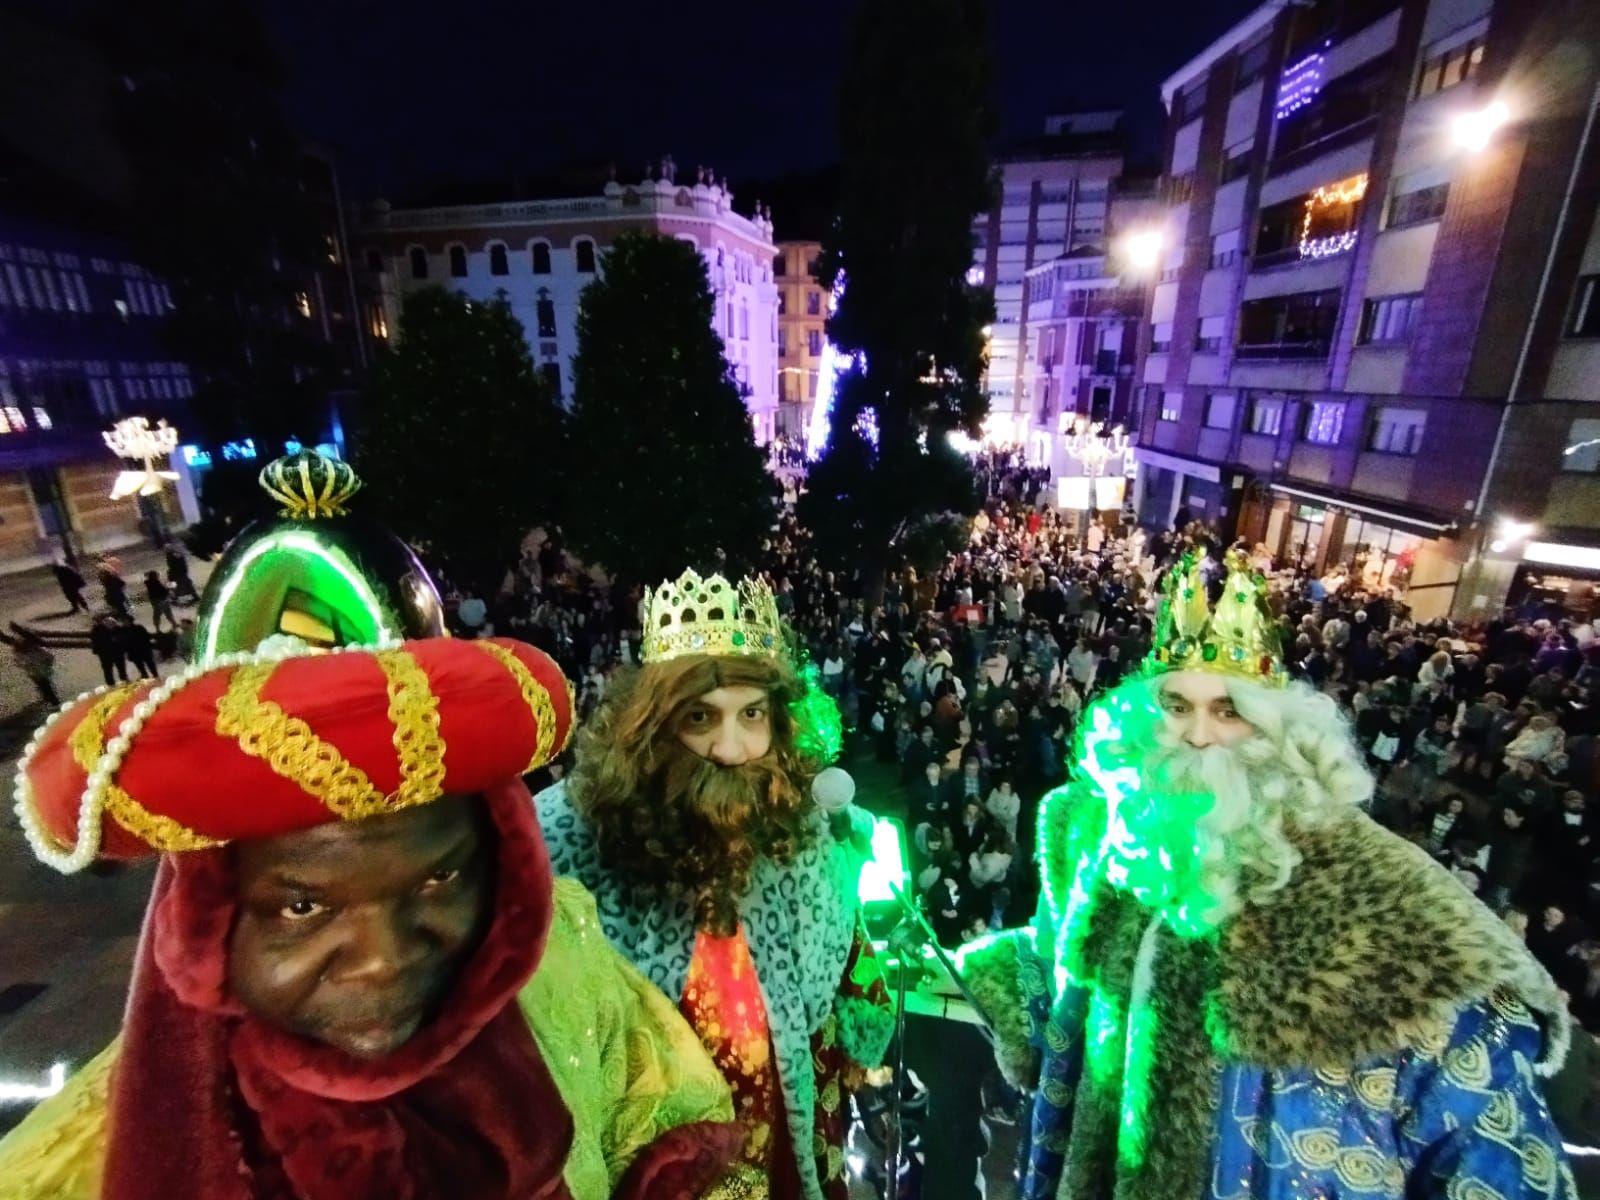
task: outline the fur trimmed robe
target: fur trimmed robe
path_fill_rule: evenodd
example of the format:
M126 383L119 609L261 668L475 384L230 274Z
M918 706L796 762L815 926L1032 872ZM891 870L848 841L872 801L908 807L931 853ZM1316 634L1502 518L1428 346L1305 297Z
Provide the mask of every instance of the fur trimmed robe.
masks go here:
M1267 905L1252 905L1210 936L1186 940L1134 899L1107 886L1067 824L1058 792L1041 816L1047 891L1034 929L981 944L963 955L963 973L986 1010L1000 1018L998 1061L1014 1082L1037 1087L1025 1197L1132 1200L1227 1197L1577 1196L1535 1076L1554 1072L1565 1054L1571 1024L1554 983L1510 930L1423 852L1353 811L1317 828L1288 831L1303 860L1288 886Z

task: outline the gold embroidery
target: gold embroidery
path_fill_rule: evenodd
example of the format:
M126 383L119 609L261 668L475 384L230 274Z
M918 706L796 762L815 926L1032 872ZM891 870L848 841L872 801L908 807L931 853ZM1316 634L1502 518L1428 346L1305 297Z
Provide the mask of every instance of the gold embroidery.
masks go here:
M1380 1112L1389 1110L1395 1098L1396 1082L1396 1071L1392 1068L1385 1067L1356 1072L1352 1077L1352 1086L1355 1093L1365 1105Z
M439 700L432 692L426 674L410 653L398 649L379 652L375 657L386 677L389 700L388 716L394 726L393 742L399 758L401 782L395 793L388 800L391 807L401 809L430 802L443 794L445 773L445 745L439 733Z
M163 852L187 851L215 847L223 843L194 832L172 818L151 812L117 784L111 783L104 789L104 808L123 829L154 849ZM141 684L127 684L107 692L97 700L70 736L69 745L76 763L86 774L93 772L105 749L105 728L112 715L128 701Z
M1335 1165L1335 1174L1346 1186L1359 1191L1373 1191L1384 1182L1386 1162L1385 1156L1370 1146L1340 1147Z
M1311 1128L1292 1131L1290 1138L1292 1152L1301 1165L1319 1170L1324 1170L1334 1165L1340 1148L1337 1132L1329 1128Z
M549 692L515 654L499 644L485 640L472 642L498 661L514 678L518 684L524 701L535 717L537 728L536 750L526 770L530 771L543 765L566 748L566 739L559 748L555 746L556 714ZM571 683L567 682L570 703ZM569 740L572 731L569 725L567 733Z
M253 664L237 669L218 705L217 733L237 739L241 751L266 762L279 775L296 783L341 818L350 821L394 811L386 796L376 790L362 770L347 761L336 748L320 739L305 721L286 714L278 704L258 698L260 690L276 664Z

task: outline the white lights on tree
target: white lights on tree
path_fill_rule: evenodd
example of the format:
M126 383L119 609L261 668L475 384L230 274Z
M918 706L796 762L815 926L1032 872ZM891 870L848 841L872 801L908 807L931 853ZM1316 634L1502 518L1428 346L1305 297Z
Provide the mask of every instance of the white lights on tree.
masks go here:
M123 418L102 435L107 447L120 458L142 462L142 470L124 470L119 473L110 495L115 501L134 495L155 495L161 492L168 481L175 481L178 477L175 472L159 468L157 464L164 465L178 445L178 431L162 420L152 428L146 417Z

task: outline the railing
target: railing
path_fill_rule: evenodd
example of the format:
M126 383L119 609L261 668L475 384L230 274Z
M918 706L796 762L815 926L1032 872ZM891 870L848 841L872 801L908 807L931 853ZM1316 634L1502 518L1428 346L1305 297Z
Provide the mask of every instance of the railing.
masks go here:
M1310 340L1272 343L1240 344L1236 351L1236 359L1275 360L1311 360L1327 358L1331 347L1331 337Z

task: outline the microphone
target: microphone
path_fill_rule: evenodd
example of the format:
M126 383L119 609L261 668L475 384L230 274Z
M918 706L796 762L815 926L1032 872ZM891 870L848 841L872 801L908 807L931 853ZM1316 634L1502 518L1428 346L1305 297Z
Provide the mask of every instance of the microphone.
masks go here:
M856 786L853 777L840 767L827 767L816 775L811 786L811 794L814 801L823 811L831 816L848 808L855 798Z

